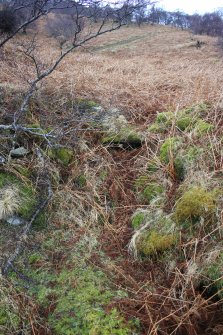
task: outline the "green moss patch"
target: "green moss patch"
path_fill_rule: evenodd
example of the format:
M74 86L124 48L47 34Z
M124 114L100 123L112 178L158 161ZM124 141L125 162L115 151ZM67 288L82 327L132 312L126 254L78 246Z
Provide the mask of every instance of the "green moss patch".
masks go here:
M180 138L176 137L172 137L165 140L160 149L160 158L161 162L166 163L166 164L169 163L170 159L171 158L175 156L178 150L182 143L182 141Z
M134 147L138 147L142 145L143 141L141 134L140 134L132 127L124 127L117 133L106 134L102 139L102 144L106 145L111 144L119 144L128 145Z
M158 232L155 230L151 230L151 231L144 233L140 238L138 244L138 249L143 255L147 256L151 256L156 255L165 251L173 247L176 243L176 236L172 234L166 234Z
M177 222L181 224L190 223L197 223L202 217L206 222L213 222L215 215L217 207L216 202L216 194L213 192L209 192L205 189L201 187L195 187L197 186L191 188L183 194L176 204L174 216Z
M223 297L223 252L219 252L219 254L214 261L213 260L210 264L206 264L203 268L202 270L202 274L205 278L204 283L210 296L214 295L216 296L217 295L221 300Z
M214 129L214 125L211 124L202 120L203 119L199 119L196 124L195 127L195 132L199 135L201 135L206 134Z
M74 154L73 155L73 150L70 149L66 147L57 147L53 148L50 148L48 151L48 155L50 158L55 160L59 162L65 166L68 166L71 162L73 158Z

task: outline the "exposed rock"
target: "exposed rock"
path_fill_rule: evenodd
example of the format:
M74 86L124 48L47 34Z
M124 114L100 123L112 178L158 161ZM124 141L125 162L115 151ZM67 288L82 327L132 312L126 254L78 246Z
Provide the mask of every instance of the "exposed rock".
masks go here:
M23 147L19 147L19 148L14 149L10 151L10 153L11 157L16 158L18 158L23 157L29 153L29 149L28 151L27 149Z
M24 224L24 220L18 216L14 216L7 218L6 221L8 224L16 226Z

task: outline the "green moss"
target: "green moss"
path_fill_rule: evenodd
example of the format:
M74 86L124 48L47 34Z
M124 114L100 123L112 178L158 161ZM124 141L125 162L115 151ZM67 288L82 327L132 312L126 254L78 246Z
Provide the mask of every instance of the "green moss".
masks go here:
M71 162L73 158L73 150L70 149L65 147L55 147L57 148L52 148L48 150L48 156L53 159L54 159L59 162L65 166L68 166Z
M186 108L185 109L181 111L181 113L188 114L193 114L193 116L195 115L199 116L200 114L200 116L205 113L206 113L209 107L209 105L205 103L201 102L201 103L193 105L193 106Z
M173 120L174 120L175 116L173 112L161 112L163 113L158 113L157 116L156 121L158 124L163 123L167 126L172 124Z
M148 203L152 200L159 195L163 193L164 189L163 188L160 184L153 182L155 183L151 183L144 188L142 192L143 199L145 199L147 203Z
M132 218L131 224L134 229L138 229L145 221L147 214L146 216L146 212L140 211L139 211L135 213Z
M85 99L76 99L75 102L76 106L77 104L79 108L84 110L91 109L95 107L99 107L99 104L94 101Z
M178 181L179 179L179 181L184 179L186 172L185 166L185 162L183 158L179 156L174 159L174 166L175 176Z
M210 264L205 265L202 271L202 275L206 278L204 285L207 286L207 289L210 296L217 294L220 299L222 299L223 297L223 279L222 275L223 265L223 252L220 252L218 256L215 260L215 261Z
M200 155L201 154L203 153L203 148L202 148L195 146L191 146L189 147L188 148L186 154L186 158L189 162L192 161L196 160Z
M119 133L108 134L102 138L102 144L111 144L109 143L118 144L129 144L130 146L137 147L142 145L143 140L141 135L134 130L134 128L130 127L125 127L121 129Z
M13 167L21 174L19 175L21 175L28 178L31 176L32 172L30 169L20 165L17 165Z
M105 307L110 304L113 298L123 298L125 294L120 291L114 292L110 290L107 279L104 273L98 270L94 270L89 266L84 265L79 262L72 270L64 269L58 274L53 275L37 271L35 276L37 277L40 283L35 289L32 288L33 295L37 295L37 302L46 308L52 304L52 297L54 297L54 310L49 314L48 321L49 325L55 335L77 335L81 334L86 335L108 335L112 334L116 335L127 335L131 333L131 322L127 323L115 308L105 311ZM34 260L37 260L35 255Z
M8 335L8 330L11 329L13 333L16 332L17 334L17 330L19 330L20 319L18 315L18 311L17 311L11 306L7 303L7 300L2 297L3 299L0 304L0 334L4 335L7 333Z
M205 189L200 187L193 187L185 192L176 204L175 212L174 217L178 223L183 224L188 222L193 223L199 221L202 217L205 221L212 222L215 216L216 208L216 194L213 192L209 192Z
M161 133L165 132L166 128L164 125L156 123L154 123L150 125L148 129L149 132L154 133Z
M195 131L200 135L206 134L207 133L213 130L214 129L214 125L211 124L202 120L203 119L199 119L196 124L195 127Z
M85 175L81 174L83 175L79 175L75 180L75 184L80 188L81 188L85 187L87 183L87 179Z
M157 161L153 160L149 162L147 166L147 171L150 173L154 173L158 171L159 171L159 165Z
M193 122L192 118L189 116L182 116L177 119L176 124L179 129L183 131L187 129L191 126L192 126Z
M177 151L179 148L182 142L181 139L180 139L176 137L172 137L165 140L165 141L162 145L160 149L160 158L161 162L168 164L170 160L171 155L174 157L176 155Z
M148 176L146 175L142 175L138 177L135 181L134 186L136 190L142 189L143 188L148 184L150 180Z
M153 256L163 252L173 247L176 243L176 236L173 234L167 234L153 230L149 230L151 231L145 233L141 235L138 244L138 249L143 255L148 256Z

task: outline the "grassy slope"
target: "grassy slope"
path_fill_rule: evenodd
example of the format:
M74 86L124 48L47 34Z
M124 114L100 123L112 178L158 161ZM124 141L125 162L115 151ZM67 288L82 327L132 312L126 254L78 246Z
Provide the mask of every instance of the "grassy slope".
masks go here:
M18 333L21 328L25 334L122 334L181 334L203 334L207 326L210 334L220 327L221 303L214 304L209 291L204 286L210 284L210 275L207 271L200 275L200 269L208 264L205 260L211 252L215 257L209 259L214 265L221 247L219 231L221 202L218 195L222 193L221 171L222 167L222 122L221 118L222 59L214 39L204 36L200 37L206 44L199 50L195 49L196 38L187 32L164 27L128 27L94 41L88 48L70 55L44 84L30 107L29 122L52 126L73 116L76 97L95 100L107 108L116 106L122 108L128 120L138 125L146 135L146 142L142 147L132 150L117 150L101 145L99 131L81 131L82 146L77 144L71 133L63 140L74 149L75 159L67 168L52 159L48 162L51 170L55 195L49 213L48 229L35 230L16 267L32 281L27 284L13 274L8 282L1 281L2 304L0 310L1 332L5 334ZM175 221L187 221L185 203L181 202L176 215L176 207L183 194L192 188L195 193L194 203L201 208L201 213L192 213L193 217L203 217L205 225L191 228L191 222L178 222L177 235L181 234L177 246L158 257L149 256L136 260L129 254L127 247L134 233L131 223L132 214L140 208L155 214L153 220L155 228L160 208L166 216L175 212ZM13 46L9 45L0 64L0 79L5 108L12 112L19 100L18 90L23 91L26 86L25 78L33 74L30 66L27 70L27 61L21 53L14 57ZM215 128L206 133L198 132L192 121L187 129L182 131L177 124L182 108L195 106L189 113L189 117L203 120L212 124ZM50 61L60 51L55 40L41 36L39 56ZM158 124L158 130L152 133L146 130L156 118L156 112L177 111L170 121L165 119ZM162 194L155 194L153 203L145 188L156 183L162 186ZM168 137L180 138L179 145L172 145L163 153L166 147L161 147ZM178 175L179 157L183 159L183 177ZM152 174L148 171L148 164L156 167ZM214 281L220 276L216 265L212 273L217 272ZM12 246L14 236L8 235ZM5 301L9 305L5 314ZM206 198L202 190L209 194ZM35 160L32 167L35 171Z

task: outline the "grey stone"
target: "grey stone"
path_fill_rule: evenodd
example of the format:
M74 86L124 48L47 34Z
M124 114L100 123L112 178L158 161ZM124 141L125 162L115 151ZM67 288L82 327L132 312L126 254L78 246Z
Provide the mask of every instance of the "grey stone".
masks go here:
M7 218L6 222L11 225L14 225L15 226L24 224L24 220L18 216L13 216L8 218Z
M27 149L23 147L19 147L19 148L14 149L10 151L11 157L16 158L22 157L28 154L30 152Z

